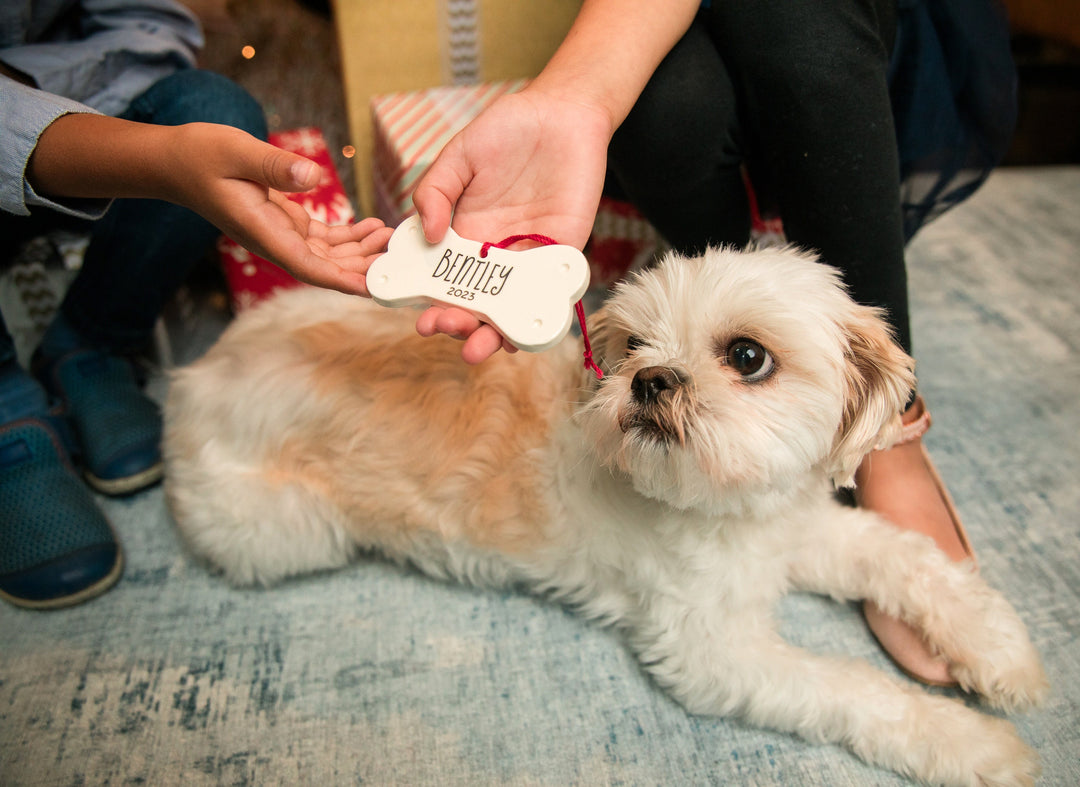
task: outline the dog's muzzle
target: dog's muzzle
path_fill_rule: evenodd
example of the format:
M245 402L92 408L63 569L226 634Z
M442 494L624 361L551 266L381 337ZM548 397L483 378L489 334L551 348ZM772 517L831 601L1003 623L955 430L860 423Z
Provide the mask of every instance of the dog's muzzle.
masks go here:
M663 366L650 366L639 370L634 374L630 386L630 401L621 414L619 421L622 432L639 431L653 438L672 439L681 444L686 440L686 418L690 404L689 397L690 379L688 375L674 368Z
M658 366L651 366L639 370L634 376L631 383L631 392L635 402L643 406L647 407L658 402L661 397L680 388L684 384L679 375L671 368Z

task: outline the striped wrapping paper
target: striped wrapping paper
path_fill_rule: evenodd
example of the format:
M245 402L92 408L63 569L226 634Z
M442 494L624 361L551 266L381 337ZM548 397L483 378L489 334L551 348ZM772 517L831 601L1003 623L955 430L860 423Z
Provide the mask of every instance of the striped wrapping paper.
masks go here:
M377 215L387 224L394 226L413 213L412 192L417 182L444 146L454 135L501 95L518 90L525 85L526 79L478 85L438 87L417 91L374 96L370 102L375 141L373 172Z

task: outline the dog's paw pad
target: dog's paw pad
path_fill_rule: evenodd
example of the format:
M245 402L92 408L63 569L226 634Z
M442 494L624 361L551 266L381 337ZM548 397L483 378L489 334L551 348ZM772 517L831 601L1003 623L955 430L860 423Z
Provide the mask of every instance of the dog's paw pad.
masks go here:
M433 303L465 309L498 329L514 346L527 351L542 351L554 346L567 334L573 319L573 306L584 294L589 282L589 266L583 254L572 246L550 245L522 251L512 251L491 246L482 254L483 243L462 238L449 229L441 243L431 244L424 237L419 218L413 215L398 226L390 240L387 252L373 263L366 276L368 290L375 302L392 307Z

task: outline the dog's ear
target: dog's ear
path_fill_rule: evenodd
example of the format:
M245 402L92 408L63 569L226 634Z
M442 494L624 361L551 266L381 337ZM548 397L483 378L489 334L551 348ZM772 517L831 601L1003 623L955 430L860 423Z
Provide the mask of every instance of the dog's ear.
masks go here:
M915 385L914 360L898 346L878 309L857 305L843 326L847 342L844 373L845 401L843 420L835 440L828 469L836 486L851 486L858 466L869 451L891 446L899 436L901 425L901 413Z

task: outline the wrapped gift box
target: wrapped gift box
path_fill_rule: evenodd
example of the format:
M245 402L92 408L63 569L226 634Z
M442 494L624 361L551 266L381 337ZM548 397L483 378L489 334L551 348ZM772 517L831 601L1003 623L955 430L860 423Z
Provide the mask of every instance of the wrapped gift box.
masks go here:
M526 84L526 79L457 87L436 87L418 91L393 93L372 98L371 109L374 132L374 158L372 163L377 215L388 225L395 226L415 211L412 202L412 193L418 181L448 141L489 105L502 95L518 90Z
M629 203L602 196L591 235L584 251L590 263L591 275L590 288L607 288L630 272L645 267L661 250L663 245L657 232L647 220Z
M364 215L376 215L370 158L374 138L371 114L371 97L444 85L466 85L536 77L563 40L580 9L581 0L545 0L541 3L500 0L339 0L333 3L333 21L337 31L351 143L363 154L353 158L359 211Z
M447 142L499 96L521 89L528 80L513 80L469 86L441 87L376 96L370 101L374 138L373 178L377 215L391 227L415 212L411 194L417 183ZM601 201L592 234L585 250L591 266L591 288L605 287L648 262L658 252L661 242L655 229L628 203L606 198Z
M270 143L313 160L322 168L323 178L312 191L288 195L289 199L301 205L311 217L330 225L350 224L355 220L355 213L331 159L320 128L306 127L272 134L269 138ZM301 284L284 270L247 250L227 237L223 237L217 242L234 312L239 312L268 297L280 289L294 287Z

